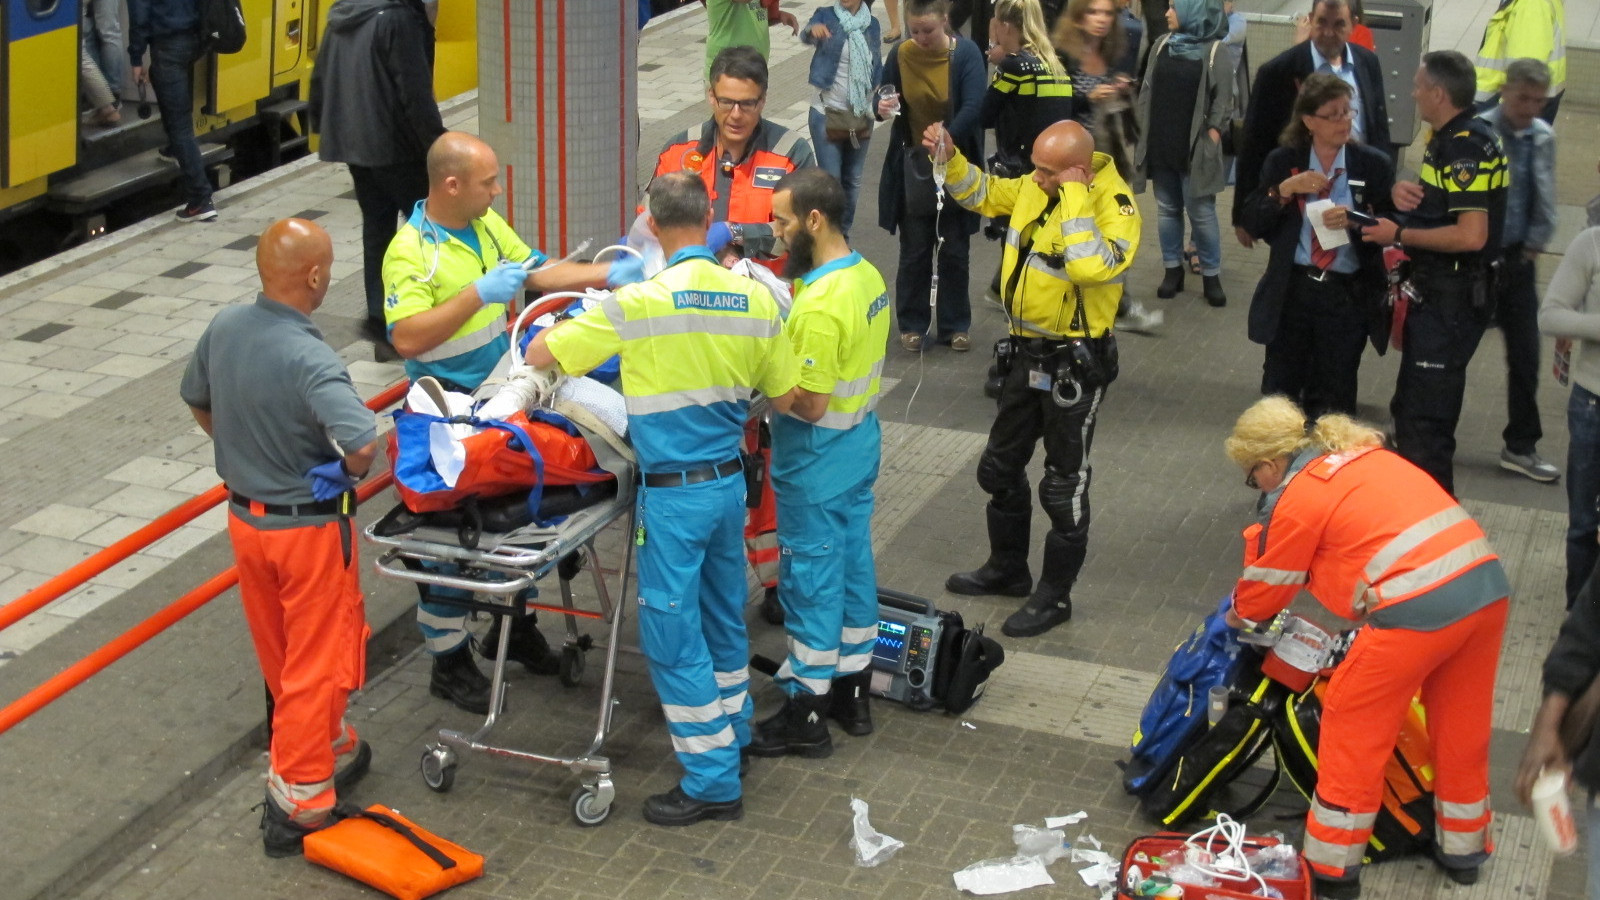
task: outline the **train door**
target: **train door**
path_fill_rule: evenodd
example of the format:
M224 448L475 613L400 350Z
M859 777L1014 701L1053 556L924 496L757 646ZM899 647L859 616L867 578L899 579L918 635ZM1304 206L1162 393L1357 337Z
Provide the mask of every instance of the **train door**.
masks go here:
M80 50L80 0L0 0L0 72L4 75L0 93L0 118L5 139L0 144L0 188L13 189L77 163L78 94Z
M213 54L207 90L205 113L222 114L241 107L248 107L253 114L255 101L270 95L273 78L273 59L277 36L274 32L275 0L240 0L245 22L247 41L241 51L233 54ZM301 0L283 0L298 5Z

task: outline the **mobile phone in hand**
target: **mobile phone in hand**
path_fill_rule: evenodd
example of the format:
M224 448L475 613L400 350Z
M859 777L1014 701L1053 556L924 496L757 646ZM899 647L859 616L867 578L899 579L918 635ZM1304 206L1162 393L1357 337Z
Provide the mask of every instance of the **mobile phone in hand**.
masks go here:
M1351 226L1356 227L1367 227L1377 225L1379 221L1377 217L1352 209L1346 210L1346 217Z

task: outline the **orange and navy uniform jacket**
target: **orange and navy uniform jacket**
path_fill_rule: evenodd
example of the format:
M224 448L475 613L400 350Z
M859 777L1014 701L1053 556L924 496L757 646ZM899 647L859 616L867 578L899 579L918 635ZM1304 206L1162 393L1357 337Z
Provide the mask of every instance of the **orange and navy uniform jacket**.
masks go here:
M774 256L771 204L774 186L789 172L815 164L813 150L807 138L764 119L757 124L742 160L723 159L717 149L715 120L710 120L671 139L660 153L654 175L683 171L699 173L709 191L713 208L713 220L743 226L742 252L745 257L752 258L781 276L785 256Z
M1322 455L1308 451L1293 460L1282 487L1263 498L1259 522L1245 531L1245 569L1234 590L1234 611L1245 619L1264 621L1289 605L1303 587L1332 613L1379 627L1431 631L1445 627L1510 594L1509 580L1479 525L1430 476L1396 454L1375 446Z

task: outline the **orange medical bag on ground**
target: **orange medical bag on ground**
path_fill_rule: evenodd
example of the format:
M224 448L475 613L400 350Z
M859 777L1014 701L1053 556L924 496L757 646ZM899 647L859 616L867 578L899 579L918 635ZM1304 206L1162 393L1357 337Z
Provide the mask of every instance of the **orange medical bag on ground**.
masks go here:
M303 839L306 860L341 873L402 900L421 900L446 889L482 876L485 858L422 829L396 811L375 804L364 810L341 806L335 813L345 818L330 827L313 832Z

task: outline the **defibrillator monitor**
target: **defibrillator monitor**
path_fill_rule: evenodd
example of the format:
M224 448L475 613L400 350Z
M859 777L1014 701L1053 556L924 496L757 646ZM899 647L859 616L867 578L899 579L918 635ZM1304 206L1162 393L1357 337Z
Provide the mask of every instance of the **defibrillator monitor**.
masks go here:
M941 625L936 608L929 601L879 587L879 618L872 656L870 690L873 694L918 708L927 708L933 705L932 688L934 665Z

